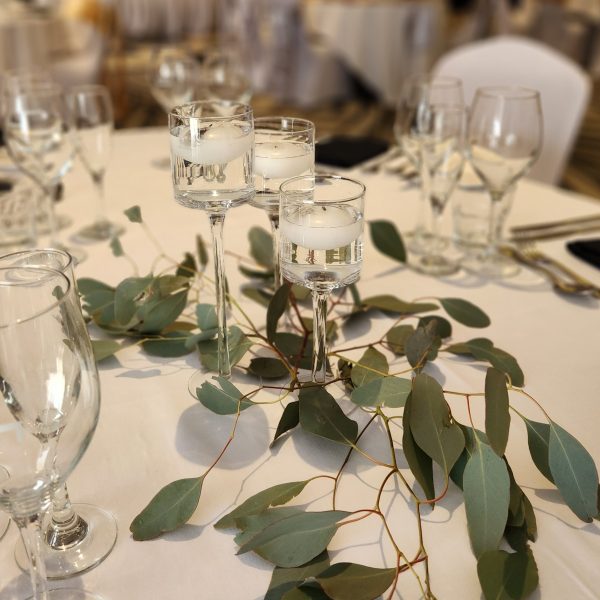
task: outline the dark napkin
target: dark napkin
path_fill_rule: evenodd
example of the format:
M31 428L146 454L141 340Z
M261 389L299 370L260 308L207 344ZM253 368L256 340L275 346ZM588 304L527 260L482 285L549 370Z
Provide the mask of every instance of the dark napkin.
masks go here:
M360 137L342 136L340 135L331 137L325 141L317 143L315 147L315 160L317 163L345 168L349 168L368 160L384 152L389 148L389 144L385 141L377 138L367 137Z
M567 243L567 249L573 254L579 258L600 269L600 239L591 239L587 240L580 240Z

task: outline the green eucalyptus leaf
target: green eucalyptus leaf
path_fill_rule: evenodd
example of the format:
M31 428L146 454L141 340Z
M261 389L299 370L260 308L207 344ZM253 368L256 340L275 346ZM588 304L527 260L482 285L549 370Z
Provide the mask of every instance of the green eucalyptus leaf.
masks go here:
M463 489L463 482L464 470L468 461L476 448L477 440L475 436L484 443L488 443L487 437L485 433L477 429L459 424L465 440L465 447L450 472L450 477L455 484L461 489Z
M523 600L529 597L538 586L539 580L537 566L530 550L510 554L501 550L493 550L483 554L478 558L477 570L480 583L486 600Z
M279 506L274 508L268 508L259 513L239 517L235 519L235 526L239 528L240 532L235 536L234 540L237 545L241 546L245 544L269 525L288 517L300 514L305 512L303 508L283 506Z
M230 363L232 367L238 363L243 358L247 351L252 345L252 343L243 332L243 331L236 326L229 327L228 343ZM218 340L200 341L197 345L202 365L209 371L218 371Z
M114 257L120 257L124 255L124 251L120 240L118 236L114 235L111 239L109 244Z
M550 482L554 484L554 479L550 470L549 461L549 448L550 426L549 424L529 420L524 418L527 430L529 451L533 461L538 469Z
M80 278L76 280L79 293L84 297L90 294L96 292L115 292L115 288L108 285L98 280L91 278Z
M428 312L439 308L437 304L431 303L412 303L404 301L391 295L379 295L363 299L362 304L365 307L378 309L387 312L402 314L414 314L422 312Z
M510 424L509 403L509 399L506 384L506 378L503 372L492 367L487 370L485 382L485 427L490 446L501 458L504 454L508 440Z
M469 459L465 468L463 478L463 488L468 529L472 547L475 556L480 557L483 553L497 549L503 534L507 520L510 498L510 482L507 468L505 462L493 451L489 445L479 442L475 450Z
M249 366L249 372L258 377L261 377L265 379L280 379L290 374L287 367L279 358L263 357L258 357L251 360Z
M282 600L333 600L316 584L311 582L300 586L287 592L282 596Z
M115 307L115 318L117 322L123 325L129 324L135 315L138 306L136 301L150 286L153 280L151 275L146 277L130 277L125 279L119 283L115 291L114 299Z
M433 466L431 457L426 454L416 443L412 434L410 425L411 419L411 411L412 395L409 395L406 401L403 414L403 429L402 448L409 467L415 478L423 490L428 500L435 499L435 492L433 476Z
M451 337L452 333L452 326L450 322L446 319L438 315L429 315L420 318L418 325L418 327L423 327L427 326L430 322L435 322L435 327L434 331L436 335L443 339Z
M313 559L324 551L336 532L338 522L352 514L344 511L325 511L321 512L306 512L288 517L271 524L238 549L238 555L252 550L265 559L280 567L298 567Z
M299 407L300 425L305 431L336 442L349 445L356 441L358 430L358 424L346 416L335 400L324 388L315 386L301 388L299 395Z
M273 242L271 234L263 228L254 225L249 231L248 236L250 243L250 253L257 263L264 267L271 269L273 268Z
M152 299L138 308L137 315L142 321L138 327L141 333L157 333L175 321L186 307L187 301L188 290L186 289L162 299Z
M268 508L285 504L302 492L304 488L311 480L304 480L278 484L255 494L247 499L239 506L219 520L214 526L216 529L233 528L236 524L236 519L260 513Z
M299 401L291 401L285 408L282 414L282 416L278 424L275 435L271 444L271 446L286 432L296 427L300 423L299 406Z
M276 333L279 320L284 313L288 305L288 300L290 291L290 287L288 284L284 283L274 294L269 303L267 310L266 327L267 339L271 342L273 342Z
M100 362L114 355L118 351L122 348L121 344L114 340L91 340L94 357L97 362Z
M352 383L357 387L359 387L380 378L384 377L389 371L389 366L386 358L381 352L369 346L360 359L354 366L351 373Z
M406 263L406 251L401 236L396 227L391 221L385 220L376 220L369 223L371 238L376 248L385 255L399 262Z
M218 328L214 328L203 331L199 333L188 336L185 341L185 346L190 350L196 349L199 343L205 341L210 340L216 337L218 333Z
M273 271L271 270L266 271L262 270L251 269L247 267L242 264L238 266L239 271L248 278L266 280L273 279Z
M161 339L150 339L143 342L142 347L144 351L153 356L166 357L164 358L179 357L189 354L194 349L187 346L187 340L192 336L187 332L172 331L163 335Z
M334 321L331 320L326 323L326 337L327 341L332 342L336 339L338 332L338 324ZM302 322L307 329L311 334L313 331L313 319L309 317L301 317Z
M267 308L272 298L272 294L269 293L262 289L251 286L243 286L241 290L242 295L247 297L261 305Z
M177 480L163 487L143 510L132 522L130 527L134 540L139 541L149 540L157 537L163 533L175 530L187 522L196 510L201 494L204 476L200 477Z
M208 263L209 258L205 243L201 235L197 234L195 240L196 238L196 251L200 265L204 268Z
M396 568L376 568L354 563L341 562L332 565L315 577L317 581L328 596L335 600L374 600L384 593L392 584L396 576Z
M219 387L209 382L204 382L196 391L197 399L207 408L213 412L220 415L236 414L238 410L242 411L254 405L250 400L243 399L243 394L230 382L221 376L212 378L218 383Z
M549 465L555 484L569 508L583 521L590 522L598 515L598 492L599 478L597 469L591 456L579 441L557 424L551 421L550 425L549 446Z
M196 307L196 315L198 327L203 331L212 330L218 328L218 320L214 304L198 304Z
M488 362L497 369L507 374L510 378L513 385L520 387L524 386L524 375L515 358L506 352L496 347L489 349L487 342L482 342L478 339L472 339L467 344L473 356L479 360L484 360Z
M192 278L196 275L197 269L196 262L194 257L190 252L185 252L183 261L178 265L176 272L176 276L184 277L188 278Z
M407 341L415 331L415 328L411 325L399 325L391 328L386 335L386 341L391 351L398 356L403 356L405 353L405 346Z
M134 205L124 211L125 216L129 219L130 222L135 223L142 223L142 218L141 209L139 205Z
M312 368L312 353L313 349L312 340L307 340L305 344L303 336L285 332L275 334L273 342L278 349L289 361L292 366L297 366L300 368Z
M156 293L161 298L165 298L177 291L184 289L189 289L190 283L189 277L178 275L166 274L154 278L152 282L152 291Z
M376 379L353 390L351 396L352 402L360 406L367 407L385 406L393 408L403 407L410 392L412 387L412 380L389 376Z
M424 367L427 361L434 360L437 356L438 351L441 345L441 338L437 335L435 322L430 322L424 327L418 327L406 341L404 349L407 358L412 367L418 371Z
M315 577L325 570L330 565L330 559L327 551L325 551L301 567L287 568L276 567L273 571L269 587L263 600L281 600L286 592L293 590L304 583L307 580Z
M436 380L425 374L418 374L413 381L413 389L411 397L410 420L410 428L417 445L440 466L447 475L464 448L465 442L463 434L459 426L451 421L449 409L444 397L442 388Z
M450 317L467 326L477 328L483 328L490 325L490 319L482 310L470 302L459 298L440 298L439 301Z

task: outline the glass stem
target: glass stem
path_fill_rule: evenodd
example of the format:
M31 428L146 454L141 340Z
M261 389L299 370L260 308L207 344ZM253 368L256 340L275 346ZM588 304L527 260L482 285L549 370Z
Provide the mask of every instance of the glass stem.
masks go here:
M48 596L46 573L45 565L42 558L41 541L40 518L39 513L25 517L20 517L14 519L19 529L20 534L29 559L29 571L33 593L32 599L36 600L47 600Z
M225 217L225 213L211 213L209 215L213 245L213 254L215 269L216 303L217 307L218 333L218 357L219 375L228 379L231 374L231 369L229 357L227 324L226 313L226 280L224 266L223 235L223 228Z
M87 534L88 530L88 525L74 510L70 501L66 484L63 484L56 488L52 496L52 512L51 520L44 534L45 539L49 546L56 550L64 549L75 545L83 540Z
M323 383L326 381L327 351L326 332L327 322L327 303L329 294L329 290L313 290L312 294L313 304L313 359L312 374L313 382L318 383Z
M51 247L60 249L61 245L58 240L56 218L54 204L55 204L54 200L55 186L50 185L43 188L44 192L47 211L48 225Z
M497 253L498 235L498 229L497 224L502 201L504 194L503 192L492 191L490 192L491 200L490 214L488 234L488 242L487 255L492 256Z
M96 220L97 223L105 223L107 219L104 192L104 173L92 173L91 175L94 185L96 192L96 200L97 204L96 209L97 213Z
M271 226L273 245L273 258L274 280L274 289L277 290L283 285L284 281L281 273L279 253L279 213L269 213L269 218Z
M442 212L437 201L431 198L431 236L430 246L428 254L431 256L439 256L440 252L440 225Z

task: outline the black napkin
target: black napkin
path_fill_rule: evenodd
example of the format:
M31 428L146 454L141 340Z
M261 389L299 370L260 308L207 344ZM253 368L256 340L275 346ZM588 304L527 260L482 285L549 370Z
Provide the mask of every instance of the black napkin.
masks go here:
M600 269L600 239L591 239L587 240L580 240L567 243L567 247L570 252L579 258Z
M315 147L315 160L317 163L345 168L349 168L361 163L382 153L388 149L389 145L386 141L380 139L369 137L355 137L338 135L330 138L323 142L317 143Z

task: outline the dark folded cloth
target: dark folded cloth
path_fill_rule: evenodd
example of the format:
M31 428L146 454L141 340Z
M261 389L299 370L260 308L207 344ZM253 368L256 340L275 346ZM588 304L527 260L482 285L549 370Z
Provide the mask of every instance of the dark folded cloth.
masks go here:
M567 243L567 247L570 252L579 258L600 269L600 239L592 239L588 240L580 240Z
M325 141L317 143L315 147L315 159L317 163L345 168L349 168L361 163L382 153L388 149L389 145L386 141L380 139L369 137L333 136Z

